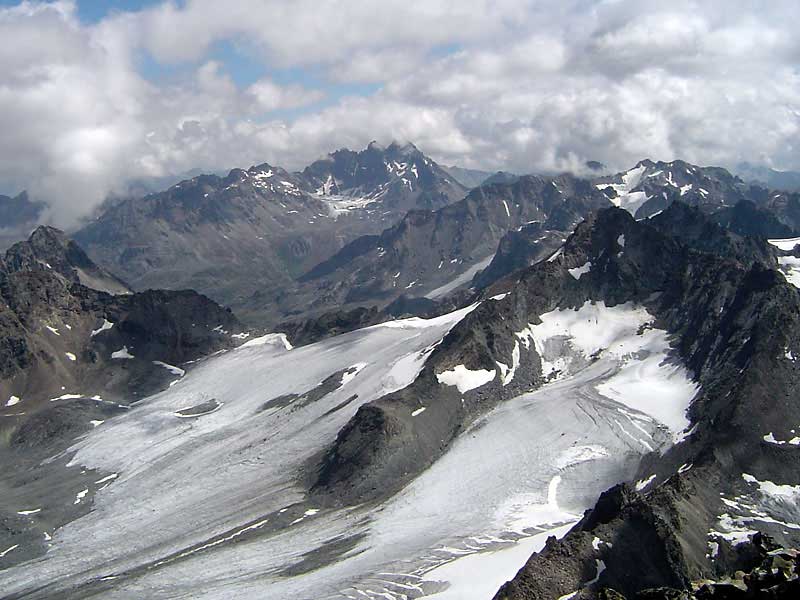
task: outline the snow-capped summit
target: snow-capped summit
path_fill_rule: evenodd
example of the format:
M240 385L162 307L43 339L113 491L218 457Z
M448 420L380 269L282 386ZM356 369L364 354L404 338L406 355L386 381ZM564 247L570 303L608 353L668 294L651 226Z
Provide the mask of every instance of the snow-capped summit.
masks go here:
M680 160L669 162L655 162L646 158L627 171L613 175L601 177L595 180L596 187L604 192L615 205L623 208L639 218L650 216L663 209L676 199L695 205L712 209L735 205L739 201L745 198L745 184L724 169L713 167L698 167Z

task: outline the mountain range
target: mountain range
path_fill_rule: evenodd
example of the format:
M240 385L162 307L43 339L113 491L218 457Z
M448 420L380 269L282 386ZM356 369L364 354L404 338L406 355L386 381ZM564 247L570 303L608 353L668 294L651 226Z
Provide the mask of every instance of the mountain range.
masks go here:
M95 261L117 273L137 289L156 287L197 289L222 303L239 309L252 294L278 289L330 256L359 235L375 233L396 222L412 207L437 208L461 198L467 190L411 145L393 144L384 149L373 143L359 153L341 149L295 174L267 164L231 171L226 177L200 176L179 183L164 192L121 202L73 235Z
M800 194L759 187L720 168L644 160L618 175L487 176L471 189L410 144L372 145L361 151L339 150L294 174L268 164L185 180L163 192L116 203L72 237L44 226L7 250L0 264L0 463L0 588L5 598L170 597L215 598L440 598L555 599L790 598L799 585L796 568L800 538L800 409L794 395L800 383Z

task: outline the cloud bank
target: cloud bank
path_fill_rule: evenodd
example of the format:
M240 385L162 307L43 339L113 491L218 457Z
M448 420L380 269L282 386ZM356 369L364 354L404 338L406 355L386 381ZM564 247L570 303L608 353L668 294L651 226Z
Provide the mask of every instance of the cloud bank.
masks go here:
M96 23L81 22L74 2L26 2L0 10L0 193L26 189L52 206L51 221L66 227L91 211L110 192L123 190L130 181L199 169L212 170L267 161L294 169L337 147L361 147L370 141L411 140L440 162L521 172L574 169L587 160L599 160L614 168L625 168L645 157L729 165L745 160L783 169L800 169L797 141L800 127L800 39L793 30L800 17L797 0L775 0L757 5L745 0L676 1L669 3L641 0L386 0L377 4L350 0L331 3L304 0L264 2L191 0L156 4L137 12L115 12ZM235 65L215 58L215 49L227 42L266 74L247 84L237 83L229 70ZM152 77L152 65L171 70L169 77Z

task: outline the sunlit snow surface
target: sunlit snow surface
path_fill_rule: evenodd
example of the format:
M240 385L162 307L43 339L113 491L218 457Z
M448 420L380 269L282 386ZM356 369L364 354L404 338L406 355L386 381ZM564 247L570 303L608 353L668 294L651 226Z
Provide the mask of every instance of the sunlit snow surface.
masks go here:
M778 258L779 268L788 282L796 287L800 288L800 258L792 256L782 256Z
M643 164L628 171L622 175L622 184L598 184L596 188L603 190L610 187L616 192L617 196L609 200L615 205L626 210L634 215L639 208L649 199L643 191L633 191L640 183L646 171L646 167Z
M794 237L796 238L773 239L769 239L768 242L774 246L782 250L786 251L790 251L798 244L800 244L800 237Z
M543 389L506 401L465 431L442 457L401 492L377 506L325 511L309 502L298 479L311 459L328 446L361 404L411 383L440 339L473 307L431 320L410 319L367 328L295 350L272 343L229 351L198 366L170 389L144 401L133 410L93 430L77 446L73 463L118 475L93 497L81 497L81 503L94 502L91 513L56 531L46 556L0 573L0 587L8 594L50 584L51 598L67 587L105 578L103 598L180 597L205 598L412 598L434 594L437 599L486 598L517 571L550 533L562 533L610 485L633 476L640 455L650 447L657 450L672 442L673 416L686 410L688 383L674 393L659 396L670 408L636 404L639 389L613 382L632 366L633 357L665 356L665 343L652 341L653 331L639 327L651 317L628 304L610 309L598 303L566 315L543 315L545 330L533 325L518 341L547 345L547 360L557 364L556 346L571 356L561 374ZM361 367L337 389L315 402L263 407L270 399L311 390L335 373L351 370ZM196 419L177 419L176 410L213 400L222 406ZM642 369L638 375L665 385L674 364ZM597 389L611 384L617 392L604 396ZM425 420L432 412L416 409L414 419ZM342 540L352 542L337 552L329 550ZM560 345L546 341L561 337Z
M800 258L793 256L778 256L778 261L779 269L784 275L787 280L796 287L800 288ZM798 244L800 244L800 238L786 238L784 239L769 239L768 242L772 245L784 251L791 251Z

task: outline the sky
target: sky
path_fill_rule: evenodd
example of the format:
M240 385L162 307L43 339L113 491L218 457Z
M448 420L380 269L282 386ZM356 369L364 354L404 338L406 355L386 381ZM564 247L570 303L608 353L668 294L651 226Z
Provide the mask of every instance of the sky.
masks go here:
M586 160L599 160L615 170L627 169L643 158L731 166L744 161L785 170L800 170L800 38L795 31L800 15L798 0L378 0L155 0L0 1L0 193L12 194L24 189L50 204L49 221L67 227L91 212L109 193L121 193L134 181L166 177L198 169L213 172L267 162L294 170L339 147L361 148L370 142L411 141L440 163L521 173L579 170Z

